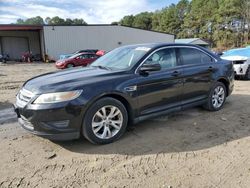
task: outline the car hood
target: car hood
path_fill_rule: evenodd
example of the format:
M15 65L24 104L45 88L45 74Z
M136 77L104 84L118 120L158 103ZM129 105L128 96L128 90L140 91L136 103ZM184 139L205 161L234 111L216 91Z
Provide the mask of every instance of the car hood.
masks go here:
M231 61L237 61L246 60L249 58L245 56L229 56L223 57L223 56L220 58Z
M36 77L32 78L26 82L25 83L23 87L27 90L30 91L35 94L48 93L52 92L67 91L73 90L80 89L85 85L96 83L107 80L112 79L112 80L121 77L121 71L114 71L96 68L88 67L86 68L75 68L68 70L61 71L44 74Z

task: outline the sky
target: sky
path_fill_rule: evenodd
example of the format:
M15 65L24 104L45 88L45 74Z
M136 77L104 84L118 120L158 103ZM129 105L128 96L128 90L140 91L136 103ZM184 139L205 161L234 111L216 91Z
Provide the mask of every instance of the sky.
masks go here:
M18 18L26 19L31 17L40 16L43 18L50 17L58 16L64 18L82 18L89 24L109 24L114 21L119 21L123 16L128 15L135 14L146 11L153 11L161 9L173 3L177 4L178 0L0 0L0 24L4 24L15 23Z

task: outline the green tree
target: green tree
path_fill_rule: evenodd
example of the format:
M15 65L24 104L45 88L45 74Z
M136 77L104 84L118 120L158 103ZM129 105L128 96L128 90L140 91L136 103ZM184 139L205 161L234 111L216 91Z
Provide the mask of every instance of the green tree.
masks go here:
M250 1L248 0L242 0L241 7L240 9L242 10L241 13L243 21L243 33L244 41L245 45L247 45L249 41L250 37Z
M219 6L215 19L215 27L214 29L215 31L213 35L213 38L219 48L228 48L237 47L241 45L240 42L241 44L242 38L242 31L238 29L241 29L236 27L235 28L234 20L242 20L242 14L241 5L243 2L243 0L218 0L219 4Z
M111 22L111 25L119 25L119 22L118 22L114 21L116 22Z
M43 25L44 23L44 21L42 17L38 16L30 18L29 18L25 20L21 19L17 19L17 20L16 24L20 24L35 25Z
M68 18L66 18L64 22L65 25L73 25L74 23L72 19Z
M134 17L133 26L139 28L148 30L152 29L152 17L153 13L147 12L143 12L139 14L138 14Z
M164 8L157 16L153 17L153 26L156 27L156 30L162 31L175 34L179 32L180 30L180 21L178 17L178 12L176 7L177 6L173 4L168 7ZM159 21L158 22L157 24L155 20Z
M24 24L24 20L20 18L18 20L17 18L16 24Z
M51 25L65 25L65 20L64 19L57 16L54 17L51 18L51 20L50 18L48 24Z
M74 18L76 19L73 19L73 21L72 25L87 25L87 21L86 23L83 19Z
M184 22L184 19L189 9L189 1L187 0L181 0L177 5L173 4L168 7L165 8L160 11L156 11L153 16L152 21L152 25L154 30L166 32L170 33L177 34L181 33L182 26Z
M130 16L126 16L121 19L120 24L125 26L129 26L132 27L134 23L134 16L132 15L128 15Z
M87 23L82 19L80 19L76 18L72 20L73 19L68 18L64 19L57 16L52 18L48 17L45 19L45 23L51 25L87 25Z

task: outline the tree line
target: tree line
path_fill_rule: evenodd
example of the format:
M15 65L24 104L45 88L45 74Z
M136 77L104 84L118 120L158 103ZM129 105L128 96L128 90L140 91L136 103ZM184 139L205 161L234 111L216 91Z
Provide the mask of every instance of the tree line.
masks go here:
M185 0L180 0L177 4L173 4L155 12L143 12L136 15L129 15L122 18L119 23L123 25L145 29L153 30L175 34L177 38L201 38L209 42L213 48L216 47L221 50L227 49L228 48L245 46L250 44L250 0L191 0L193 1Z
M79 18L72 19L68 18L64 19L57 16L53 17L52 18L48 17L44 19L42 17L38 16L34 17L26 19L17 19L16 23L14 24L18 24L37 25L46 25L44 24L53 25L87 25L87 23L82 19L77 19Z

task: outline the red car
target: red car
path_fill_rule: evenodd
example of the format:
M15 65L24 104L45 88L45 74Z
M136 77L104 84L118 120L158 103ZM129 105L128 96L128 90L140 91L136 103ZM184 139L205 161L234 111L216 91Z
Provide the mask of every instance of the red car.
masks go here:
M63 69L78 66L87 66L87 65L92 63L93 62L98 58L100 57L99 53L98 55L94 53L88 53L84 52L72 56L66 59L58 60L55 64L58 69Z

